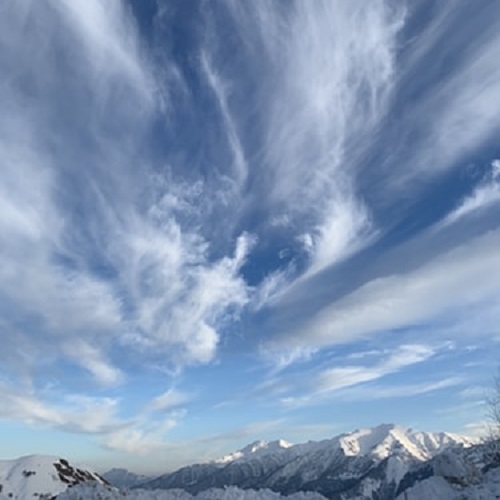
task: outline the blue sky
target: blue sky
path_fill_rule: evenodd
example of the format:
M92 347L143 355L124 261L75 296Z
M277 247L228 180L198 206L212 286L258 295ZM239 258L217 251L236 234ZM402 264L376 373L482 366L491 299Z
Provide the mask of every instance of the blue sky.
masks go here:
M500 113L500 3L493 1L460 2L379 0L326 1L6 0L0 8L0 233L0 431L4 459L34 452L60 454L102 469L119 465L143 472L160 472L186 463L214 458L254 440L282 437L294 442L327 437L359 427L391 422L423 429L475 433L485 416L482 402L497 368L500 337Z

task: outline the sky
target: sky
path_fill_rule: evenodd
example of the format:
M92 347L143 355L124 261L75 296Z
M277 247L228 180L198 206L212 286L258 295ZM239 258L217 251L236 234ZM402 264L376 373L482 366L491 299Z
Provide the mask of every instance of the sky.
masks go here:
M500 30L499 1L377 0L3 0L0 6L0 425L2 459L35 453L60 455L103 471L118 466L145 473L162 473L184 464L214 459L260 438L301 442L389 422L423 430L476 434L485 418L484 400L498 366L500 347Z

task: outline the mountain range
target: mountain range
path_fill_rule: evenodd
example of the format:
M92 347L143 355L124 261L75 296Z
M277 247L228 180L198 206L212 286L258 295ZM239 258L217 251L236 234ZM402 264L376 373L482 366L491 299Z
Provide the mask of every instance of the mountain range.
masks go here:
M101 476L85 468L74 467L62 458L34 455L14 460L0 460L0 499L56 498L60 500L112 499L155 500L276 500L284 498L291 500L390 500L490 499L500 498L500 459L489 452L489 447L475 439L448 433L421 432L389 424L340 435L326 440L293 445L284 440L254 442L243 448L212 461L193 465L153 478L134 474L124 469L112 469Z
M317 492L330 499L365 498L393 499L398 495L400 485L419 465L428 461L445 450L469 447L477 443L473 439L448 433L433 433L416 431L389 424L370 429L363 429L322 441L292 445L283 440L275 441L257 441L240 450L205 464L195 464L161 476L137 486L143 489L168 489L179 488L193 494L212 488L235 486L245 489L265 488L287 495L300 491Z

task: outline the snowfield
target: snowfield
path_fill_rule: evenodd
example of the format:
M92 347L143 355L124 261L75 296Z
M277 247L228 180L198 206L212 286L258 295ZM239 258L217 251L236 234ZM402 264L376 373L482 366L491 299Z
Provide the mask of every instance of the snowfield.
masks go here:
M142 490L122 491L109 487L105 487L99 484L84 484L70 488L65 492L57 496L57 500L88 500L92 499L99 500L116 500L120 499L137 500L279 500L283 499L292 500L325 500L325 497L318 494L309 492L303 493L298 493L285 497L269 490L244 490L234 487L230 487L223 489L212 489L205 491L193 496L182 490Z

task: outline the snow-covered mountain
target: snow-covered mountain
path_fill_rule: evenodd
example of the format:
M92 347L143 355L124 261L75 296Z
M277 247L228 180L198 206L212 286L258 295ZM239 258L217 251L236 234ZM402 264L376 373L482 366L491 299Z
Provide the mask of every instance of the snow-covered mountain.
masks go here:
M389 498L399 500L491 500L500 497L500 460L491 456L482 444L466 448L449 448L429 460L419 463L413 471L405 475L399 486L399 492L390 494L381 494L375 491L349 495L342 498L354 500L377 500ZM314 492L299 492L286 497L268 489L254 490L243 490L232 486L222 489L211 489L192 495L183 490L144 490L120 491L115 488L96 484L84 483L67 490L57 497L57 500L116 500L120 499L137 500L302 500L325 500L324 496Z
M13 460L0 460L0 499L4 498L24 500L30 498L51 498L63 491L69 486L88 481L92 481L104 484L105 482L100 476L87 470L74 467L66 460L58 457L36 455L32 455Z
M490 455L489 444L481 444L468 448L446 450L427 462L421 464L405 476L399 487L397 500L443 499L450 500L486 500L500 498L500 457Z
M253 442L242 449L224 456L214 461L214 463L221 464L226 464L238 460L247 460L272 453L279 452L285 449L292 447L293 445L282 439L274 441L269 441L261 440Z
M143 484L138 488L121 490L108 484L97 474L71 466L66 460L55 457L31 456L9 461L0 461L0 500L38 498L65 500L107 499L154 500L372 500L447 500L500 498L500 455L486 445L475 444L475 440L453 434L420 432L392 425L384 425L371 429L363 429L322 441L293 445L284 441L258 441L212 462L186 467ZM129 473L122 469L115 469L106 474L118 481L139 481L140 476Z
M403 478L421 464L447 449L458 447L468 447L476 442L472 439L448 433L437 433L419 432L390 424L341 435L324 441L293 445L282 440L270 442L257 442L212 462L184 467L172 473L164 475L140 486L147 489L164 489L179 488L193 494L212 488L220 488L233 485L245 489L267 488L285 495L301 491L311 491L318 492L330 499L370 498L393 499Z

